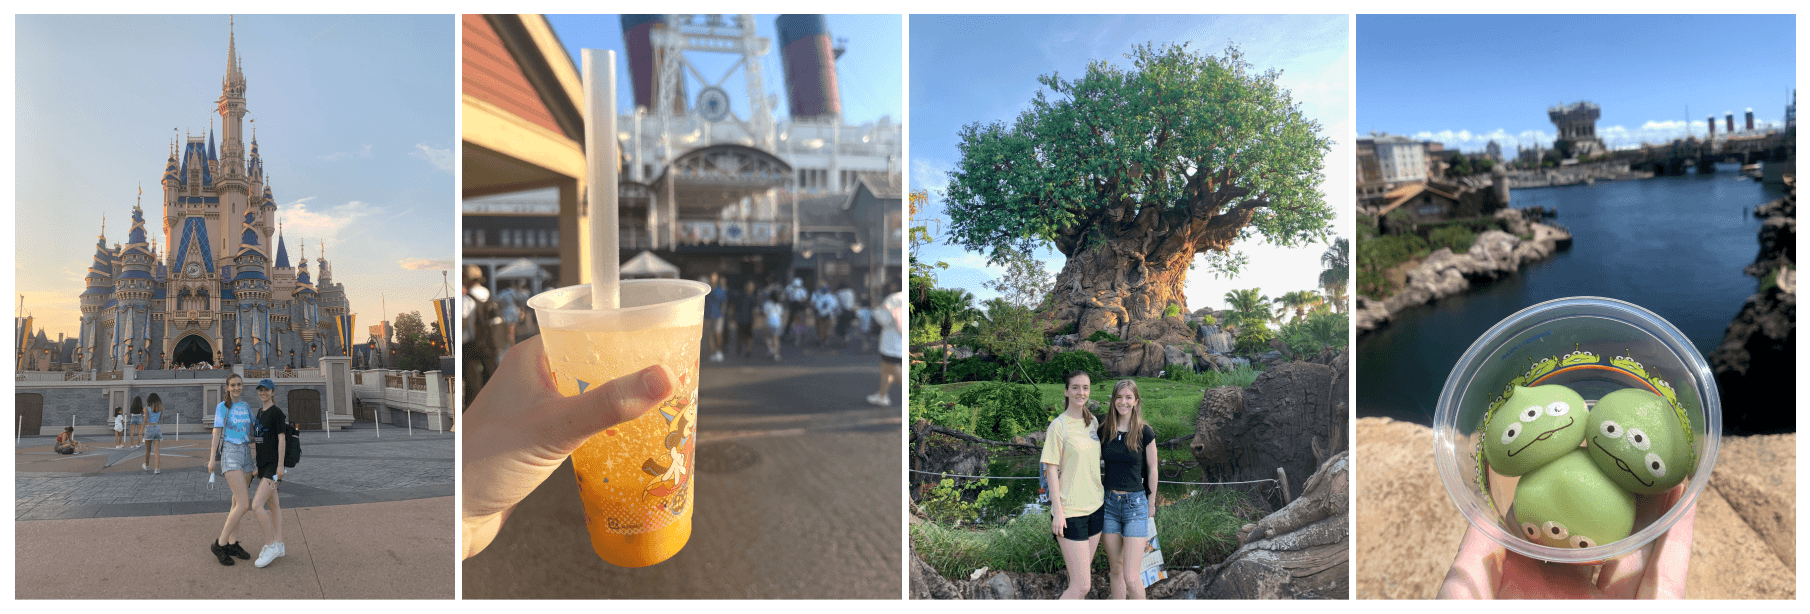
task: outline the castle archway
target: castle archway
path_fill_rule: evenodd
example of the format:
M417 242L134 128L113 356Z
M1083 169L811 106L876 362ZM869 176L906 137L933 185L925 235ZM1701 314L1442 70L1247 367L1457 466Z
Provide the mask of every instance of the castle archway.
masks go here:
M174 349L173 364L182 364L186 365L214 361L214 351L209 342L203 337L199 335L190 335L179 340Z

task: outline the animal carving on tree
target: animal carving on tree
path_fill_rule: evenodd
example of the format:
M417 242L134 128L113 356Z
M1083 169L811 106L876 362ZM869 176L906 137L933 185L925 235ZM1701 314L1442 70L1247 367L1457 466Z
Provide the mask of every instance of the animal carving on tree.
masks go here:
M1256 71L1233 46L1217 57L1191 52L1183 44L1136 47L1127 68L1096 60L1079 79L1065 80L1053 74L1038 78L1046 88L1015 121L967 124L958 134L960 157L945 194L951 240L994 261L1050 246L1067 258L1054 286L1052 328L1073 322L1082 337L1100 329L1124 337L1132 324L1160 319L1168 304L1187 304L1181 288L1197 254L1207 254L1214 272L1235 273L1244 261L1233 243L1256 238L1287 248L1320 241L1328 234L1331 210L1319 192L1324 159L1332 143L1278 82L1279 70Z

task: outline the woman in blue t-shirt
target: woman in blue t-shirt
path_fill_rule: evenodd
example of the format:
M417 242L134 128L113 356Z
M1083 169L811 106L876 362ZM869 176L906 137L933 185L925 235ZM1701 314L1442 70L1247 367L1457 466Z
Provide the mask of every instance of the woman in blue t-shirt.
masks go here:
M149 470L156 474L160 474L161 420L163 407L160 397L154 393L149 395L146 401L145 419L146 423L143 435L145 453L144 462L140 464L145 470Z
M1139 390L1133 379L1122 379L1116 383L1111 400L1111 409L1100 422L1100 449L1105 468L1101 485L1105 488L1103 546L1108 556L1110 596L1114 599L1145 599L1145 592L1141 572L1145 546L1150 535L1150 520L1154 515L1158 477L1156 469L1158 465L1154 430L1143 419Z
M232 506L218 539L210 543L210 549L221 565L233 565L234 556L244 561L251 558L235 538L240 521L250 507L247 479L256 467L251 444L252 414L250 408L239 399L243 391L242 377L235 373L228 376L226 385L227 397L216 407L209 458L207 469L210 474L214 473L217 463L232 492Z

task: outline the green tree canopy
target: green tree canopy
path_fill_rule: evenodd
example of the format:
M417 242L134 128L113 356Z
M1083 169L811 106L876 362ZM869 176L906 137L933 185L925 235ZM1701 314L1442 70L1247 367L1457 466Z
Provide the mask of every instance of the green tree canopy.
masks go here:
M1069 259L1057 279L1058 318L1078 321L1080 329L1116 328L1132 321L1157 319L1168 304L1185 304L1180 290L1196 253L1208 253L1214 271L1234 274L1243 258L1230 250L1235 241L1256 236L1286 248L1324 239L1332 212L1318 189L1331 142L1278 82L1280 70L1255 71L1234 45L1218 57L1189 52L1184 45L1140 45L1129 56L1130 68L1095 60L1080 78L1068 81L1053 73L1038 79L1049 91L1038 93L1013 123L968 124L958 132L960 157L945 196L950 241L999 263L1015 252L1027 253L1049 244Z

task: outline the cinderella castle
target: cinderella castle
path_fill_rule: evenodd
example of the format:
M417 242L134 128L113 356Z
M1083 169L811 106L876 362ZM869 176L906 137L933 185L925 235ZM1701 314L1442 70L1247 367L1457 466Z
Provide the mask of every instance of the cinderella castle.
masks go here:
M74 360L81 370L165 369L198 363L241 364L254 369L315 367L321 357L345 355L335 330L335 316L348 313L349 305L343 287L331 281L331 270L322 253L317 252L318 283L311 279L305 246L294 265L274 218L277 209L254 133L247 148L244 136L247 86L230 32L226 71L216 109L221 119L218 147L212 126L205 135L190 135L179 149L173 142L162 176L162 241L149 243L142 203L133 207L126 244L108 247L104 222L80 298L80 343Z

